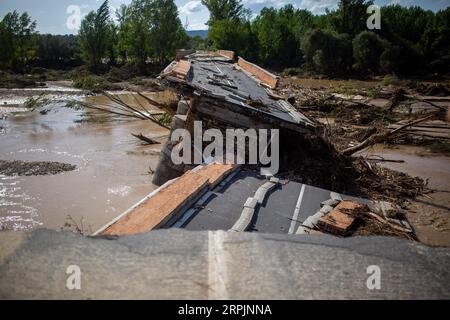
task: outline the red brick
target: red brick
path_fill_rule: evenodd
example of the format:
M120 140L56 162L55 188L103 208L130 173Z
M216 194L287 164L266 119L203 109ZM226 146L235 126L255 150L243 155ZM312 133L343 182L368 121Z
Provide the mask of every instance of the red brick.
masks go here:
M356 219L348 215L339 210L335 209L323 217L319 220L318 225L321 229L332 234L345 235L349 232Z
M367 208L367 206L363 204L348 200L343 200L337 205L335 209L340 210L350 210L350 211L354 210Z

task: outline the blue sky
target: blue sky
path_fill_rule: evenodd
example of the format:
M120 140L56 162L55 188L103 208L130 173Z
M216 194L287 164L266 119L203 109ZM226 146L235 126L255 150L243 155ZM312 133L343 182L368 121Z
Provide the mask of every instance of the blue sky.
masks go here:
M71 33L76 33L76 30L72 30L67 27L67 20L71 13L67 13L69 6L74 5L79 6L82 16L92 10L97 9L103 0L0 0L0 17L2 17L8 12L16 9L20 12L26 11L38 22L38 29L40 33L66 34ZM326 8L333 10L337 7L338 0L243 0L246 7L252 10L253 14L257 14L263 7L280 7L286 4L290 3L299 8L305 8L317 14L323 13ZM208 10L202 5L200 0L176 0L180 15L181 21L188 26L188 30L206 29L205 23L209 17ZM392 3L398 3L405 6L418 5L426 9L436 11L450 6L450 0L375 0L375 3L380 6ZM132 0L110 0L110 4L113 10L118 7L123 3L128 4Z

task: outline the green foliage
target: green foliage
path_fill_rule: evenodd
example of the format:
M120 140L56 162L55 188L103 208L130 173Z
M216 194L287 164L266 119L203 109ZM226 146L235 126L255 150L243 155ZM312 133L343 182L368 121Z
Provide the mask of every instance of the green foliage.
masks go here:
M417 6L413 7L405 7L398 5L390 5L381 8L381 16L382 30L385 29L389 34L397 36L414 43L417 43L425 32L427 28L432 25L434 18L434 13L431 11L426 11L420 7ZM385 35L389 38L393 36Z
M100 90L111 90L118 89L116 85L110 82L106 79L103 77L90 74L88 75L84 75L78 76L74 78L74 87L79 89L86 90L93 90L91 91Z
M253 59L257 52L257 40L255 35L252 31L251 24L249 20L250 15L250 11L244 8L241 0L202 0L202 4L206 6L210 12L210 18L208 22L209 27L208 38L213 49L220 49L233 50L239 55L245 56L249 59Z
M250 11L244 8L241 0L201 0L202 4L210 11L210 19L207 23L211 26L215 21L226 20L232 20L236 19L240 20L242 19L246 20L250 14Z
M166 113L162 115L157 118L158 122L159 122L163 125L166 126L170 126L170 125L172 121L172 120L171 116L167 113Z
M98 68L101 64L107 50L111 45L112 34L111 23L109 13L108 0L105 0L96 12L92 11L82 20L79 35L80 44L83 58L88 65L93 68Z
M178 10L176 5L173 0L155 0L153 5L152 18L152 23L153 27L150 33L150 40L153 45L153 53L158 62L163 63L167 62L170 58L174 56L175 51L182 45L187 42L188 38L183 28L180 20L178 16Z
M79 64L80 48L78 38L73 35L54 35L46 34L36 36L37 49L36 53L36 57L40 66L51 67L61 67L77 65Z
M450 30L450 6L447 9L437 12L435 16L434 23L427 28L423 34L419 43L424 53L426 58L430 63L430 71L440 73L450 73L450 36L449 38Z
M369 1L365 0L341 0L339 3L338 8L335 12L331 13L331 23L335 31L339 33L344 33L348 34L353 38L354 36L367 29L366 23L368 18L367 11L368 7L373 4L372 0Z
M295 68L287 68L283 70L283 75L286 76L295 76L302 75L304 73L302 68L298 68L299 67Z
M382 81L383 85L392 85L399 86L403 84L404 84L404 82L396 76L392 75L387 75L383 77Z
M176 49L183 46L187 42L189 38L186 34L179 19L177 8L173 0L133 0L129 6L122 5L118 11L117 16L119 21L118 32L118 47L122 57L125 59L131 58L132 61L141 66L145 65L148 59L160 63L165 63L174 56Z
M314 24L313 14L306 10L297 10L292 5L288 5L278 10L271 8L264 8L254 22L252 27L258 40L259 46L258 57L260 62L264 64L276 67L291 67L299 65L302 61L302 54L300 48L301 38L307 30L311 28Z
M204 39L200 36L196 35L198 36L191 37L187 42L187 49L202 50L207 50L209 46L209 41L208 39Z
M250 22L244 20L235 19L231 20L218 20L213 22L210 27L208 35L208 38L212 41L214 49L220 49L233 50L239 55L252 59L256 50L257 42L253 33L252 32Z
M366 29L367 9L373 0L340 0L337 10L314 16L310 11L298 9L291 5L278 8L265 8L253 19L243 0L201 0L210 12L208 40L197 37L189 38L182 26L174 0L131 0L130 4L120 6L116 13L117 21L112 21L107 0L96 11L92 11L83 19L78 36L36 35L36 24L27 13L20 14L16 11L6 14L0 22L0 69L24 72L36 71L39 81L50 75L48 71L41 68L56 68L79 65L81 57L92 72L104 74L107 80L126 80L136 76L153 74L174 57L176 49L182 48L205 49L228 49L255 62L276 70L285 70L285 74L303 73L305 69L330 76L338 76L356 71L363 75L392 73L401 76L432 74L450 75L450 7L435 13L418 7L405 7L398 5L388 5L381 8L381 29L370 32ZM79 87L95 87L99 80L89 73L94 78L78 79ZM23 79L24 85L28 85L30 79Z
M353 39L353 52L354 64L353 66L356 70L365 74L379 74L383 72L389 73L394 71L396 66L399 61L399 53L397 49L391 46L391 44L373 32L369 31L363 31Z
M306 33L303 39L301 46L307 66L316 72L329 75L340 75L348 72L351 65L352 48L350 38L345 34L338 34L331 31L319 29L314 29Z
M6 14L0 23L0 68L5 69L11 68L16 69L22 69L34 53L34 39L36 26L36 22L31 20L31 18L26 12L19 15L18 11L14 11Z
M25 106L26 107L32 110L34 110L43 106L49 103L51 100L44 93L36 97L31 97L26 100L24 104Z

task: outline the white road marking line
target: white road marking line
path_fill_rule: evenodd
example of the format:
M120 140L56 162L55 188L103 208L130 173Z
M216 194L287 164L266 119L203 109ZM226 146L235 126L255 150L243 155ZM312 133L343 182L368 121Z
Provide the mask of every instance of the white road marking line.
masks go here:
M301 206L302 201L304 194L306 186L307 185L303 184L301 189L297 203L294 211L288 234L293 234L295 229Z
M228 295L226 286L227 282L227 275L224 245L224 238L226 234L224 231L209 231L208 234L208 299L213 300L224 300L228 299Z

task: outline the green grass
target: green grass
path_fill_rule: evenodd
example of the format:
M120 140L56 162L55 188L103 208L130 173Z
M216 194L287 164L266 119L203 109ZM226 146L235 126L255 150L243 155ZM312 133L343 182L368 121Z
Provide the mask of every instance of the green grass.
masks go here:
M282 72L283 76L297 76L302 75L304 74L304 70L301 68L287 68Z
M157 118L158 121L162 124L166 126L170 126L172 119L170 115L166 113L165 114Z

